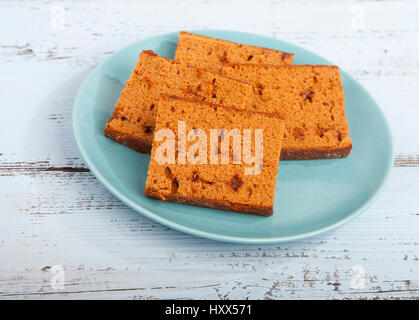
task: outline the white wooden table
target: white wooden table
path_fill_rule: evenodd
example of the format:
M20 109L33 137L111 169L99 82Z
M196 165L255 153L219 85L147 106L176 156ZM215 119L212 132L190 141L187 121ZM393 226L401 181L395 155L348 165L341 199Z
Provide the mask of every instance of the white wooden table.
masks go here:
M419 140L418 136L419 108L419 2L415 1L192 1L22 1L2 0L0 4L0 87L1 93L0 158L0 299L30 298L35 299L61 298L72 299L98 298L149 299L162 298L251 299L323 298L330 299L378 298L419 299ZM375 204L354 221L334 231L307 240L277 245L237 245L201 239L169 229L131 210L108 192L91 174L81 159L73 138L71 116L73 102L80 84L93 67L115 51L138 40L166 32L200 28L228 29L258 33L298 44L333 61L361 82L373 95L387 116L393 131L396 154L395 167L385 191Z

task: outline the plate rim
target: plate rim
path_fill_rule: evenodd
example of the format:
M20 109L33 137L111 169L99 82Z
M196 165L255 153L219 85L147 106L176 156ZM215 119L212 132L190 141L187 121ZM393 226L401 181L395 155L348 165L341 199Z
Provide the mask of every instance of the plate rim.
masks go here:
M337 228L353 220L370 207L382 193L386 186L394 166L394 143L390 125L384 113L369 91L348 73L339 67L340 73L359 86L374 104L381 115L390 138L389 151L389 155L386 161L387 167L380 185L363 205L344 218L336 222L325 227L308 232L290 236L270 237L252 237L232 236L209 232L185 226L165 218L147 209L140 204L135 203L129 199L109 182L106 179L96 168L84 147L76 123L76 108L82 95L82 89L101 67L109 60L122 51L136 45L140 42L147 41L155 38L173 36L180 32L169 32L142 39L135 42L118 50L102 61L91 70L80 86L73 104L72 113L72 128L74 137L81 156L90 171L105 187L112 194L135 211L149 218L170 228L199 237L226 242L245 244L270 244L288 242L300 240L319 235ZM253 33L232 30L214 29L198 29L186 31L196 33L206 32L233 33L244 36L253 36L270 40L279 41L306 51L325 60L332 65L337 65L317 54L298 45L285 41L266 36Z

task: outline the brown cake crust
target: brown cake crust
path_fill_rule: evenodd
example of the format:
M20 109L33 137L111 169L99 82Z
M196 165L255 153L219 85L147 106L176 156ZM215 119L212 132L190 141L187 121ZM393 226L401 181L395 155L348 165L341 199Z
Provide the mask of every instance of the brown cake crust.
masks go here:
M327 149L319 149L297 150L293 150L289 149L287 150L281 149L281 155L280 160L306 160L323 159L327 159L342 158L347 157L350 153L352 149L352 144L342 149L325 150Z
M164 202L168 201L202 207L207 208L211 208L221 210L234 211L242 213L264 216L273 216L273 207L266 207L250 205L242 204L233 204L229 202L225 201L206 200L194 197L184 197L180 198L175 196L168 196L163 199L160 196L149 189L146 189L144 193L148 197L160 200Z
M343 158L347 157L350 153L352 149L352 145L351 145L342 149L327 150L323 149L299 150L281 150L281 160L305 160L326 159ZM105 130L105 136L136 151L143 153L151 153L151 146L146 142L132 136L119 136Z
M150 153L151 151L151 145L146 141L144 141L133 136L127 135L121 135L118 133L112 133L110 129L105 129L104 132L105 137L106 137L116 142L124 145L136 151L136 152L145 153Z

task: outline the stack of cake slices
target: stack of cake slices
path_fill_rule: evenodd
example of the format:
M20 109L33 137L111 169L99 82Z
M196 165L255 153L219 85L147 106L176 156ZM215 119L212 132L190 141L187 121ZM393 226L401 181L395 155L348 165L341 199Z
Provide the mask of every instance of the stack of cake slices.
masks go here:
M340 158L348 156L352 147L345 111L343 88L338 67L323 65L292 65L294 54L271 49L235 43L181 31L174 60L166 59L149 50L143 51L125 87L105 128L105 136L138 152L151 153L149 168L145 189L145 195L161 200L267 216L272 215L276 182L279 160L299 160Z

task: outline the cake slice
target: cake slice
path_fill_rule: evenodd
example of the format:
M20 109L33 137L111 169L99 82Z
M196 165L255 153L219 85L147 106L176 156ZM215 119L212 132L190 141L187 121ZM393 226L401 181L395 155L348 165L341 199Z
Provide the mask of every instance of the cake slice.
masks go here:
M281 160L319 159L324 158L339 158L348 156L352 147L352 141L349 135L348 122L345 113L344 94L338 67L324 65L320 66L306 65L276 66L237 64L222 67L222 74L254 83L256 99L255 107L260 110L276 113L284 117L286 121L284 137L282 145Z
M241 44L182 31L179 34L179 38L174 60L187 63L188 64L201 67L211 71L218 72L223 65L227 63L247 63L258 64L281 65L292 64L294 54L284 52L277 50L254 46Z
M248 111L202 102L172 97L159 100L155 134L144 195L164 201L170 201L199 206L267 216L272 215L273 211L274 194L284 125L283 119L277 115Z
M248 108L254 96L252 85L244 82L235 80L218 74L209 72L164 58L151 51L143 51L117 102L113 113L105 127L105 136L140 152L150 153L152 142L157 108L156 106L161 94L167 94L209 102L234 106L238 108Z

